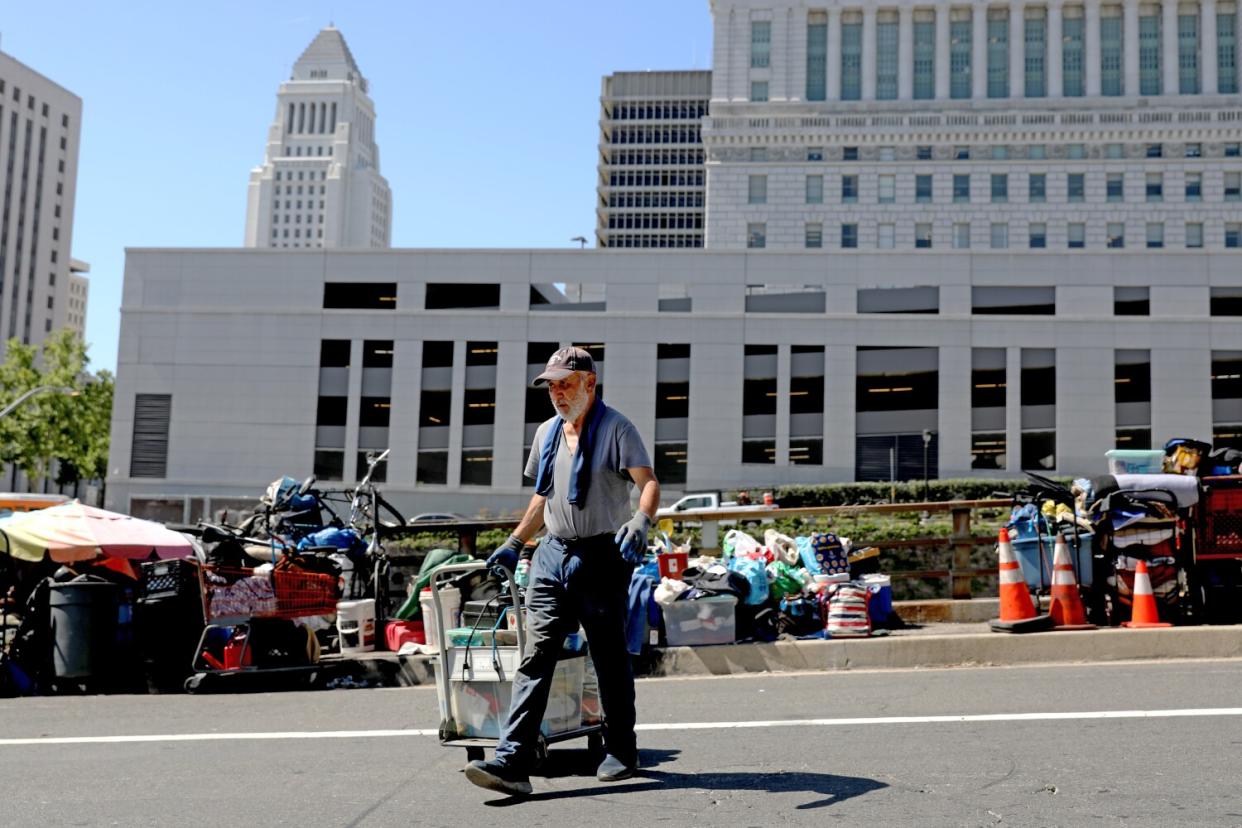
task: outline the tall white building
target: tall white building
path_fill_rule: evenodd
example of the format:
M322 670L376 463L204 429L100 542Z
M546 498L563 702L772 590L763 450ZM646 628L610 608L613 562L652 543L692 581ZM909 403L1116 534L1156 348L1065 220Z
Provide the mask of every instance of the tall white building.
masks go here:
M711 71L662 71L658 72L619 72L603 78L600 120L600 150L596 236L599 247L642 248L703 248L705 202L704 155L700 134L702 119L707 114L711 90Z
M999 3L916 2L909 0L786 2L775 0L712 0L715 36L711 116L705 120L709 248L956 249L1062 250L1237 247L1242 233L1242 101L1239 97L1238 5L1226 0L1157 3L1059 0Z
M70 317L71 251L82 104L82 99L6 54L0 52L0 343L12 338L36 346L51 332L73 322ZM82 289L74 298L82 303L72 313L85 319L86 291Z
M245 242L246 247L293 248L388 248L391 237L391 192L379 168L379 151L374 138L375 111L367 85L341 33L331 25L320 32L295 63L290 80L280 85L275 118L269 130L264 164L250 173Z

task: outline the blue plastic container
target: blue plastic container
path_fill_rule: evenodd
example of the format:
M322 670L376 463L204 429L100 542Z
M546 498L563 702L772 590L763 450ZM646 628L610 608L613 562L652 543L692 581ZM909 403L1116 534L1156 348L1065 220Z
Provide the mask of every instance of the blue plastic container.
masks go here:
M1028 585L1033 589L1047 589L1051 587L1051 577L1055 547L1055 536L1043 535L1044 551L1042 567L1038 540L1033 538L1011 541L1016 556L1019 562ZM1077 559L1076 577L1080 586L1089 587L1093 586L1092 559L1092 534L1082 533L1078 537L1077 555L1075 556L1075 538L1071 535L1066 535L1066 542L1070 549L1071 562Z

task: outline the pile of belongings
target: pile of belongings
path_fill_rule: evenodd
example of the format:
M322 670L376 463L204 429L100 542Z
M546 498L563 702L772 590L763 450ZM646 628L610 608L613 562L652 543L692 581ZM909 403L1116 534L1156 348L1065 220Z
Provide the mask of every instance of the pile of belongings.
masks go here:
M892 609L891 579L879 573L879 550L873 547L854 549L849 539L824 531L793 538L768 528L762 542L740 529L731 529L724 537L721 557L689 556L689 547L674 547L666 537L667 551L687 554L687 566L674 576L661 577L655 555L635 571L631 592L631 652L637 653L640 643L656 643L653 635L669 605L721 596L736 598L736 639L769 641L793 637L859 637L904 626ZM635 628L645 622L646 635ZM648 601L645 613L640 602Z

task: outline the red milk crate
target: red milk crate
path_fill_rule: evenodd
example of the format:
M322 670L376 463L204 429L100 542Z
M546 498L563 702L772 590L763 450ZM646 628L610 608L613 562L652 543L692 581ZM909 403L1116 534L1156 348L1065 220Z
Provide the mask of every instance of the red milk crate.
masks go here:
M1203 477L1204 496L1200 509L1202 527L1197 557L1202 560L1242 558L1242 476Z

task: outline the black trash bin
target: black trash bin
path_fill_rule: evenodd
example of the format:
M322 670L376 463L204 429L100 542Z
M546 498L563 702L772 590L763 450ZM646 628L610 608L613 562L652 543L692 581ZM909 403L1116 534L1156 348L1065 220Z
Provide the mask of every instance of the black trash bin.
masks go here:
M119 603L122 589L116 584L101 580L76 580L50 584L49 605L53 676L57 679L68 679L78 683L91 683L105 678L112 668L117 648Z

